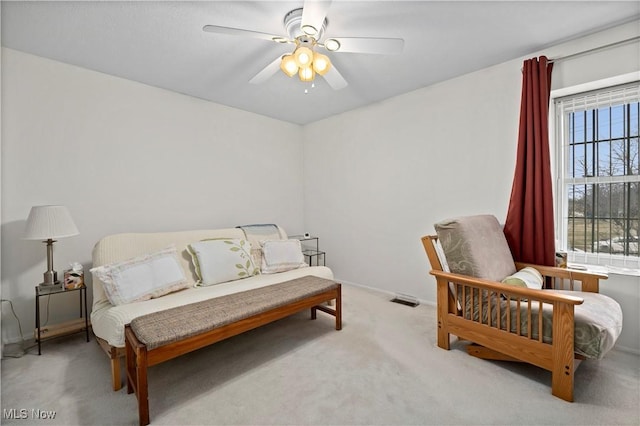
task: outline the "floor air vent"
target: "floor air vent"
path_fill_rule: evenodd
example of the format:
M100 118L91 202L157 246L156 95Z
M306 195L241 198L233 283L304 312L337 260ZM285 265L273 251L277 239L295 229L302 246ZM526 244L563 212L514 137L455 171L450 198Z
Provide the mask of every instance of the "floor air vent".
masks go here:
M419 301L415 297L407 295L401 294L397 294L396 297L391 300L393 302L413 307L415 307L419 305Z

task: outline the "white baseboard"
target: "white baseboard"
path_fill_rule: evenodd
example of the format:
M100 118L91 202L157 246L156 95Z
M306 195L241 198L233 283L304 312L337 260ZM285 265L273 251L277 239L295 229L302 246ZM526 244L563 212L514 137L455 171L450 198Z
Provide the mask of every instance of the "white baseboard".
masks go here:
M636 355L640 355L640 350L619 345L615 344L617 345L614 345L614 349L618 350L618 351L632 354Z
M342 283L353 286L362 288L394 297L398 294L397 293L365 285L336 278L333 279L337 282ZM437 303L419 298L416 298L420 303L426 305L435 307Z

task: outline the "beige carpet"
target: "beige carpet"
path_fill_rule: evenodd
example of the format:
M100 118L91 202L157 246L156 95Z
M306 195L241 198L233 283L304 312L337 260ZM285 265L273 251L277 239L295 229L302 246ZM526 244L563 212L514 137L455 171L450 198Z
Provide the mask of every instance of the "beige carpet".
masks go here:
M334 331L332 318L320 313L317 321L310 321L307 313L302 313L151 368L149 374L151 424L240 424L244 425L361 424L582 424L640 424L640 357L613 350L602 361L584 361L576 372L575 403L567 403L550 395L550 373L528 365L478 360L467 355L461 342L456 342L450 352L435 347L435 309L424 305L414 308L390 302L387 295L351 286L343 286L344 302L343 331ZM32 350L23 358L2 360L2 424L137 424L136 398L125 390L111 392L108 359L95 342L86 343L81 335L44 343L42 357ZM32 410L55 411L55 419L45 420L34 419ZM26 419L7 418L25 414Z

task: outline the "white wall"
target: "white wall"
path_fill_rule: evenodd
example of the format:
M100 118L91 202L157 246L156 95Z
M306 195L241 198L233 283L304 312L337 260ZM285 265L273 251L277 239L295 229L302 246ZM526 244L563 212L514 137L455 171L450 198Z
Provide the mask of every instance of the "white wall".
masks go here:
M505 219L512 184L518 128L522 62L524 58L514 60L305 126L304 172L305 196L305 229L320 236L321 247L327 251L327 260L339 280L392 292L407 293L429 302L435 302L435 281L428 273L430 268L420 241L422 235L433 233L433 223L448 217L484 213L494 214L502 223ZM639 42L609 50L555 63L553 89L640 70ZM640 352L640 321L639 317L640 283L637 277L611 276L603 287L603 293L613 296L622 304L625 317L623 334L618 341L619 347ZM638 21L627 25L527 56L545 55L554 58L639 35Z
M303 228L301 127L103 74L3 48L2 55L2 297L13 301L25 334L30 334L34 324L34 286L39 283L46 268L45 246L42 242L21 240L26 218L32 205L62 204L68 207L80 231L79 236L59 240L55 246L54 265L59 274L72 261L78 261L90 268L92 246L103 236L119 232L137 232L228 227L251 223L278 223L291 232L301 232ZM77 316L77 300L55 297L51 299L51 321ZM3 339L14 340L18 335L17 324L3 303Z

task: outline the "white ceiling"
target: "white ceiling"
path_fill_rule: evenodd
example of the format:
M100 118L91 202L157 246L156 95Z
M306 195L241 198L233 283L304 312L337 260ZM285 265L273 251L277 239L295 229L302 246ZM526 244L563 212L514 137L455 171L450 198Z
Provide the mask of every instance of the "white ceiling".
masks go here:
M308 85L279 72L261 85L249 84L249 80L276 57L292 50L291 45L283 45L264 40L203 32L202 27L208 24L286 35L282 22L286 13L303 5L303 1L131 1L127 2L89 1L2 2L1 45L11 48L294 123L305 124L534 52L561 42L639 18L640 1L346 1L334 0L327 14L328 24L324 37L391 37L405 39L403 54L381 55L329 52L332 62L349 83L346 88L334 92L320 76L309 94L303 92Z

